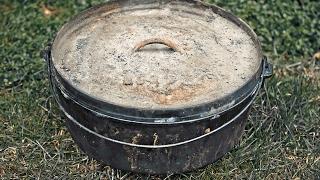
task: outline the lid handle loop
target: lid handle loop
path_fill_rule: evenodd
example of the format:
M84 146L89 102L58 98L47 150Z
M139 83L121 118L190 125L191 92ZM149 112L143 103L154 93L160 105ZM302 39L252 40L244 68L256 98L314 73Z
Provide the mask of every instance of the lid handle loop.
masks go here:
M141 42L140 42L134 46L133 51L134 52L139 51L139 50L147 45L152 44L161 44L165 45L169 47L175 51L177 52L181 52L181 51L176 44L172 41L166 38L151 38L146 40L145 40Z

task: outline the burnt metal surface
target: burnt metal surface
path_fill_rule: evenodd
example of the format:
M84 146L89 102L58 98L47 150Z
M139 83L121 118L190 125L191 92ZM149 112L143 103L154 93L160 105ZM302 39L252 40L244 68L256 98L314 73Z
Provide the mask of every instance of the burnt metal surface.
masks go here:
M272 65L268 63L265 58L261 60L261 67L254 77L236 92L217 101L194 107L189 107L182 109L162 109L154 110L130 108L117 106L94 98L78 90L59 75L52 64L51 55L51 48L49 47L46 52L45 56L48 66L49 78L55 98L66 117L66 124L73 138L80 148L91 157L107 165L120 169L142 173L157 174L164 174L184 172L196 169L212 163L220 158L232 148L240 139L245 127L245 123L251 106L253 101L265 79L272 75ZM232 16L214 6L208 6L226 16ZM233 17L235 21L246 28L249 28L240 22L237 18ZM218 111L212 111L220 108ZM122 3L127 1L121 0ZM94 8L89 11L94 11Z
M185 144L168 147L152 148L137 147L135 146L122 144L108 140L91 132L84 128L77 122L69 116L67 116L66 124L73 138L83 151L87 153L91 157L105 164L119 169L142 173L157 174L166 174L190 171L212 163L222 157L226 153L239 141L244 130L246 119L250 108L246 108L234 121L215 132L202 138Z

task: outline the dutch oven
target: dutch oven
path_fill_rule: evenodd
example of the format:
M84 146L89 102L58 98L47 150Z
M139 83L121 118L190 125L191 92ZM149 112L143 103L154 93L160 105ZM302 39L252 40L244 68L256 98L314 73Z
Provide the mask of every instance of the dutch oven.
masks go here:
M240 140L251 105L266 77L272 76L272 67L263 56L258 38L249 26L235 16L216 6L192 0L118 0L93 7L77 15L62 27L51 46L47 49L45 58L48 65L49 77L54 96L60 108L66 117L66 124L74 140L85 153L103 163L119 169L143 173L157 174L185 172L199 168L214 162L225 154Z

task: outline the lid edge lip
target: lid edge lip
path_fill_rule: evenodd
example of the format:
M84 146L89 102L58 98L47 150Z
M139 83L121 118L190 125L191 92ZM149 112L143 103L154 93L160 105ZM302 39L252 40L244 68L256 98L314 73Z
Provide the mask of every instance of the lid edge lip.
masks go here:
M189 106L170 108L157 108L153 109L147 108L139 108L114 104L106 101L102 99L91 95L74 86L71 82L60 75L52 61L53 58L50 52L50 59L51 63L53 69L65 85L68 85L64 88L68 90L68 86L72 88L90 100L88 104L94 104L98 102L103 105L114 107L114 109L125 109L128 111L136 111L141 113L130 113L131 115L126 117L130 118L132 116L136 118L151 118L147 116L140 116L142 111L150 112L146 114L157 114L157 116L162 116L162 118L168 118L175 117L176 111L188 111L189 109L198 108L199 111L202 106L209 106L215 102L224 101L223 99L227 99L231 97L235 100L235 97L239 97L237 92L241 89L249 89L247 93L243 93L235 104L243 99L244 94L248 95L247 94L253 90L255 86L252 85L253 84L258 84L260 77L262 73L262 68L260 64L259 68L251 78L234 92L228 95L222 97L218 99L204 103L201 103ZM208 4L197 0L187 0L187 2L194 3L198 3L198 5L204 6L211 9L211 10L225 18L227 18L244 30L249 35L256 46L258 52L259 60L260 58L263 65L262 52L260 42L257 36L253 30L242 20L236 16L229 12L219 7L212 4ZM94 10L110 4L128 2L127 0L120 0L116 1L110 1L90 8L83 11L69 20L66 24L65 23L57 33L52 45L53 45L50 51L52 52L53 47L57 38L61 33L65 27L65 25L81 16L84 16L86 13L94 11ZM197 113L189 113L188 117L201 114L198 110ZM105 115L105 111L100 108L96 109L102 112L100 113ZM171 2L176 1L183 2L180 0L165 0L167 2ZM219 112L210 115L220 114L223 110ZM106 108L110 111L111 108ZM180 118L182 116L176 116ZM124 116L125 114L120 113ZM250 86L247 84L252 84ZM226 102L222 104L227 104ZM207 110L203 112L208 112ZM180 115L182 113L177 113Z

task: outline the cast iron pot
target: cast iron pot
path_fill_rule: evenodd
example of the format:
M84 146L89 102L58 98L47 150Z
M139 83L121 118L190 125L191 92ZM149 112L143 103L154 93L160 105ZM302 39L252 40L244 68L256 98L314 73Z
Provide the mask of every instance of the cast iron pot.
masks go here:
M173 109L143 109L120 106L106 102L90 95L73 86L70 82L59 74L52 62L51 47L47 47L45 56L48 66L49 78L54 96L60 108L66 117L66 124L73 138L80 148L91 157L105 164L119 169L142 173L157 174L179 173L196 169L212 163L229 151L240 139L245 127L245 123L251 106L265 79L272 75L272 65L268 63L266 58L261 59L260 68L252 78L235 92L212 102L190 107ZM258 47L260 47L257 37L247 25L231 14L213 5L207 5L197 1L187 1L193 3L197 6L203 6L211 8L215 13L228 18L246 31L252 38ZM119 6L124 6L136 4L150 3L152 1L129 3L130 1L123 0L117 2L110 2L90 9L79 15L75 19L85 18L89 14L104 6L114 6L115 3Z

